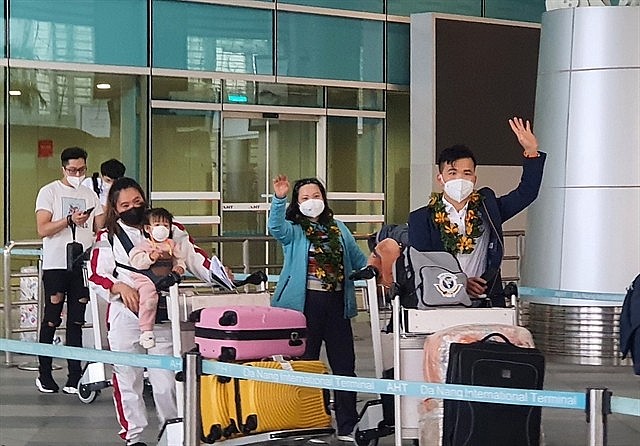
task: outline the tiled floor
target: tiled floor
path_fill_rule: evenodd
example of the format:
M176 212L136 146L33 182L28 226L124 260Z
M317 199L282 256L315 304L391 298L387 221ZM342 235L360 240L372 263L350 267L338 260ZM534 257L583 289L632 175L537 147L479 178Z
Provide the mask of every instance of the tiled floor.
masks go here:
M115 419L111 389L105 389L92 404L83 404L76 396L61 394L40 394L34 386L36 372L0 366L0 446L51 446L74 445L114 446L123 444L117 436L118 427ZM588 387L608 387L615 395L640 398L640 377L633 375L631 367L570 366L551 362L547 364L545 390L583 391ZM585 415L578 410L543 409L543 429L546 446L576 446L587 445L588 426L585 421ZM608 446L637 446L640 442L640 417L613 414L609 418ZM367 322L359 321L354 324L356 335L356 348L358 360L358 375L374 377L371 344ZM150 429L145 440L151 445L156 443L156 432ZM64 382L65 370L58 370L53 373L59 384ZM379 440L379 446L394 445L393 436ZM33 361L32 357L15 355L15 363ZM326 438L326 444L339 444L334 440ZM362 394L361 400L370 399L372 395ZM153 418L152 403L146 406ZM411 445L411 441L405 440L402 445ZM65 361L55 360L62 365ZM299 441L290 444L304 444Z

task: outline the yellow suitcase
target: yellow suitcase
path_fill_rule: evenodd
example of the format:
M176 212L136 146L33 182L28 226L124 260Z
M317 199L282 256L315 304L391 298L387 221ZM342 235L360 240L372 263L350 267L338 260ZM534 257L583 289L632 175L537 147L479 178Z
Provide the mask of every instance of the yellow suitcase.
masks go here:
M213 443L221 439L230 437L234 434L240 432L232 419L228 403L233 395L233 385L228 378L219 381L217 376L211 375L201 376L200 389L200 402L202 430L201 433L201 440L206 443Z
M329 393L326 389L234 378L233 383L235 391L226 394L231 398L227 405L231 408L231 415L243 434L259 433L280 430L310 428L323 428L331 426L331 418L328 406L329 400ZM328 368L320 361L291 360L282 362L272 361L249 362L243 365L255 367L255 376L268 376L269 369L289 369L293 371L326 374ZM320 384L323 378L315 378Z

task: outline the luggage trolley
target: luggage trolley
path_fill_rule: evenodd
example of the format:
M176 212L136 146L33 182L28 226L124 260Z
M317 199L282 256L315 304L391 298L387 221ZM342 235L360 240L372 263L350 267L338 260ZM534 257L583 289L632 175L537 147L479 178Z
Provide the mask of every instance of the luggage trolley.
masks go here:
M394 328L392 333L384 333L380 320L378 296L374 279L368 279L367 284L367 292L371 323L371 330L376 378L382 378L385 371L393 367L393 380L424 381L423 372L423 348L426 337L436 331L456 325L473 324L498 324L517 325L517 311L513 303L518 289L508 284L505 290L505 294L511 295L512 306L505 308L481 308L441 307L424 310L405 308L400 305L400 296L391 290L391 304L391 312ZM378 438L394 433L395 446L402 446L402 440L413 440L416 445L419 437L418 408L421 398L395 395L393 398L394 418L392 427L384 426L382 400L369 402L362 410L356 433L356 440L359 446L375 446Z
M103 351L107 346L107 330L106 326L107 302L97 295L95 285L89 282L88 257L85 257L82 265L85 284L89 290L89 302L88 304L90 311L91 334L93 338L93 348ZM100 394L102 390L111 386L112 384L111 380L106 377L110 375L110 368L107 364L96 362L90 362L85 365L81 378L78 383L78 391L77 395L81 402L88 404L92 403ZM88 256L86 250L83 255Z
M102 390L112 385L111 379L106 377L111 376L110 366L103 363L96 362L86 364L83 374L78 384L78 397L83 403L90 404L99 396ZM107 349L107 339L106 316L108 303L96 294L95 286L87 281L90 295L89 305L90 309L94 349ZM188 294L188 288L195 289L200 286L211 289L213 285L202 282L187 282L180 285L175 285L175 294L182 297L182 314L188 315L187 308L187 301L184 296ZM240 287L248 284L261 285L266 281L267 277L263 272L259 271L248 276L243 280L233 282L235 287ZM208 296L214 296L219 301L223 300L222 295L209 292L206 296L191 292L192 298L189 302L191 310L204 306ZM253 293L245 296L254 296L255 304L262 305L268 305L269 298L267 293ZM180 357L180 347L183 343L178 335L181 331L178 325L178 331L173 333L174 355ZM171 291L159 290L158 292L166 296ZM86 280L86 262L83 266ZM179 286L184 289L185 293L180 293ZM254 304L247 299L243 299L248 304ZM196 308L191 307L196 304ZM175 349L178 344L178 350Z
M266 292L251 293L191 295L187 293L180 293L177 286L172 286L167 297L167 307L172 333L174 356L181 357L182 353L195 345L193 322L189 322L189 316L192 312L201 308L224 305L231 305L270 306L270 295ZM230 446L251 444L276 443L283 441L313 441L318 438L328 436L334 433L334 428L309 428L273 431L253 434L216 441L215 443ZM160 432L158 446L182 446L184 442L184 383L177 381L176 394L179 418L167 421ZM234 282L235 287L239 287L248 284L265 283L267 278L262 271L249 276L243 281ZM198 394L196 406L200 410L200 396ZM324 442L316 440L319 444Z

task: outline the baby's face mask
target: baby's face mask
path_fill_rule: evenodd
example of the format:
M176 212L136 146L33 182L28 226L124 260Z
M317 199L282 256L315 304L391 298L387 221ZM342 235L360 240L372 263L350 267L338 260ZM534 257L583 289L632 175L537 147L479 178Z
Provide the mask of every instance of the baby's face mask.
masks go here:
M144 228L151 236L154 240L158 242L162 242L168 239L170 235L170 224L167 222L161 221L163 222L154 222Z

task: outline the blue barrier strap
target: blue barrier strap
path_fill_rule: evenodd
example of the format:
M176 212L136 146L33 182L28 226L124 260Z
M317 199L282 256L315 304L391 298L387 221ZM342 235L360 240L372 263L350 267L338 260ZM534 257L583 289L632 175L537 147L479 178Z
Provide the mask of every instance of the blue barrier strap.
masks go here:
M3 339L0 339L0 350L35 355L55 357L113 364L125 365L139 367L156 368L177 371L182 370L182 359L170 356L142 354L136 354L103 350L55 345Z
M11 255L20 256L31 256L38 257L42 255L42 250L37 248L30 249L26 248L15 248L11 251ZM0 253L4 255L5 251L5 249L4 248L0 248Z
M379 393L426 398L443 398L457 400L537 406L584 410L586 406L586 398L585 393L529 390L509 388L471 386L452 384L439 384L408 381L350 377L299 372L247 366L219 362L203 361L203 373L284 384L299 385L307 387L314 387L370 393Z
M586 392L549 391L430 383L410 381L349 377L272 369L213 361L203 361L203 372L207 374L300 386L371 393L397 395L424 398L440 398L458 400L583 410L586 408ZM0 351L46 356L139 367L156 368L174 371L182 371L182 359L170 356L158 355L138 354L36 343L4 339L0 339ZM640 399L613 396L611 402L612 412L640 417Z
M622 305L625 295L623 294L607 293L600 293L582 292L558 290L543 288L520 286L519 285L518 290L519 295L524 296L539 297L552 299L557 298L563 298L589 300L594 300L618 302Z
M625 397L612 396L611 401L611 408L612 412L640 417L640 399L637 399Z
M203 372L207 374L218 375L277 383L338 390L344 390L368 393L388 394L426 398L443 398L460 400L562 408L583 410L586 406L586 394L581 392L543 391L521 389L426 383L410 381L349 377L271 369L212 361L203 361ZM35 355L47 356L140 367L157 368L175 371L182 370L182 359L168 356L137 354L36 343L0 339L0 350Z

